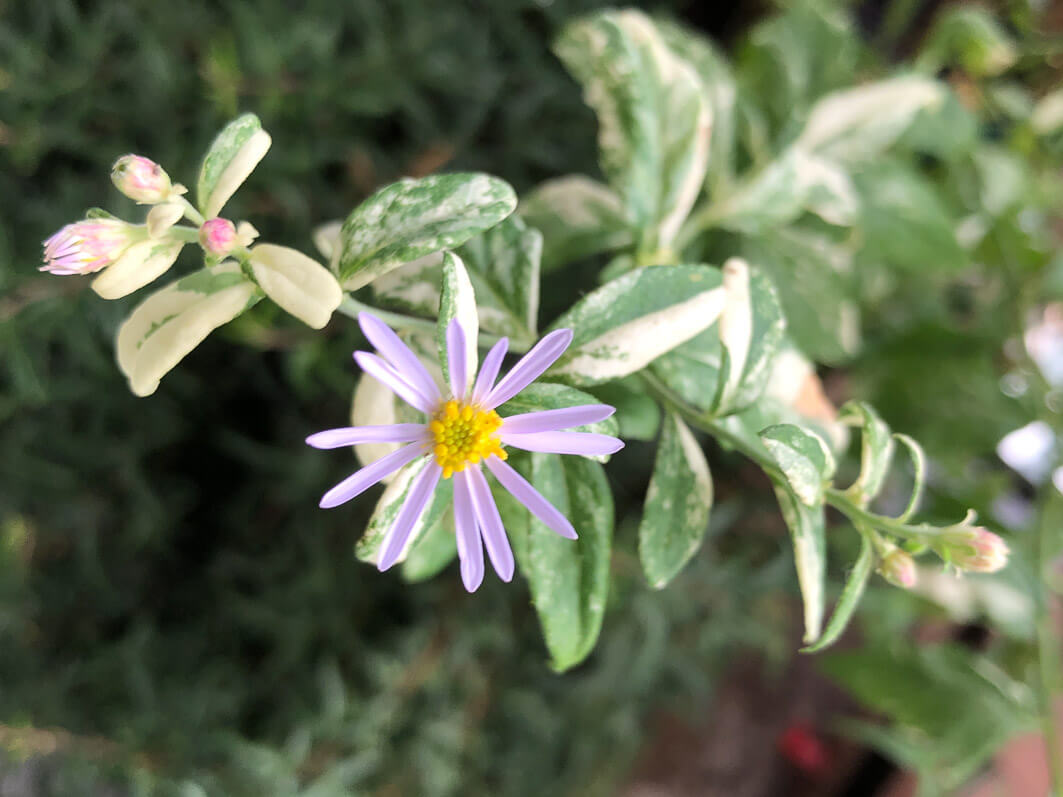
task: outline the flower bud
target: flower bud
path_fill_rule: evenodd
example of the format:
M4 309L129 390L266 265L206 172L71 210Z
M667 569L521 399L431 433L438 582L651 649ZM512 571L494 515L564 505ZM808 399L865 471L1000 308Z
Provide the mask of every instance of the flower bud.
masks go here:
M946 550L948 561L961 570L975 572L990 573L998 571L1006 565L1010 551L1005 542L997 535L982 527L971 527L968 539L950 541Z
M236 228L232 221L222 218L213 218L204 222L199 231L199 240L201 245L206 252L221 257L228 255L238 243Z
M113 166L111 177L116 188L125 195L142 204L156 204L169 198L174 188L167 173L155 162L145 157L129 154L118 159Z
M94 218L68 224L44 242L44 264L39 270L59 275L87 274L98 271L114 263L137 237L135 226L116 219Z
M881 561L878 570L880 575L893 585L906 589L914 588L916 581L916 568L915 561L909 553L900 549L894 549L885 555Z

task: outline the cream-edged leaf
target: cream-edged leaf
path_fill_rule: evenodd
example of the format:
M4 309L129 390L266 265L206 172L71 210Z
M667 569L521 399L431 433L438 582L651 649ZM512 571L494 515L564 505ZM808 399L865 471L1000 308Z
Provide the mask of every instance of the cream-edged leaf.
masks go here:
M786 486L776 485L775 492L785 521L789 529L794 553L795 565L802 597L805 629L804 642L808 645L815 643L821 635L825 610L825 586L826 558L824 509L822 504L812 507L805 505Z
M250 267L255 279L266 295L282 308L314 329L320 329L326 325L343 298L343 292L337 280L325 267L298 251L290 248L269 244L259 244L250 251Z
M270 148L271 138L262 128L259 119L253 114L246 114L230 122L218 135L212 143L202 164L197 185L197 197L200 210L207 219L216 217L223 206L248 177Z
M236 264L226 263L212 269L203 269L177 281L150 296L136 308L119 329L117 339L117 356L119 367L129 380L132 391L139 396L149 395L155 391L161 378L208 336L210 332L234 319L259 300L262 295L256 284L244 276Z
M792 424L778 424L762 430L758 435L785 478L791 491L807 506L814 507L822 504L824 488L835 473L835 462L829 447L819 435L808 429Z
M132 293L150 283L167 271L175 262L184 244L180 241L170 240L153 240L149 239L132 245L119 258L96 277L91 284L92 289L104 299L117 299Z
M452 252L444 252L442 270L442 284L437 331L437 344L444 382L450 384L447 338L447 328L452 320L458 320L464 334L466 349L466 388L472 388L478 369L478 346L479 324L475 292L462 259Z

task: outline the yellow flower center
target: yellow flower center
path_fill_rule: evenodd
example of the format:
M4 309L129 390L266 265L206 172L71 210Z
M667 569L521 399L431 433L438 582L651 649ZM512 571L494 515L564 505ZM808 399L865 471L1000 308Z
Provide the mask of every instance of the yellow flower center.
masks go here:
M435 460L443 469L443 478L450 478L454 472L462 472L467 465L477 463L493 454L504 460L508 458L496 433L502 423L502 419L494 410L484 410L476 406L452 399L446 402L434 416L428 425L433 436Z

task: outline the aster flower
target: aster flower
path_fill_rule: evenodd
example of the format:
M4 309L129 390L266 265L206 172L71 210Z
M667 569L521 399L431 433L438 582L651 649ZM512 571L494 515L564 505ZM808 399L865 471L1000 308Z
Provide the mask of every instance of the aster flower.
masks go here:
M84 220L66 225L44 242L44 264L39 270L59 275L74 275L93 273L113 264L126 250L136 238L134 226L116 219L97 218Z
M445 331L450 390L442 392L417 357L386 324L368 313L359 315L359 326L379 353L355 352L354 358L365 373L389 387L398 397L426 416L426 422L332 429L309 436L306 443L317 448L328 449L367 443L405 443L403 447L352 474L323 495L319 506L329 509L349 501L400 468L421 458L428 462L413 481L394 523L382 541L377 567L382 571L396 564L441 479L453 479L456 538L463 582L470 592L478 588L484 575L484 547L499 578L511 581L515 559L482 467L486 468L504 488L546 526L562 536L576 540L577 534L571 523L507 462L506 446L528 451L595 456L616 453L624 443L611 435L563 430L604 420L616 410L608 405L586 405L500 417L495 410L531 384L559 358L572 341L572 330L560 329L545 336L501 379L496 381L509 341L503 337L490 349L470 391L470 366L464 329L453 319Z

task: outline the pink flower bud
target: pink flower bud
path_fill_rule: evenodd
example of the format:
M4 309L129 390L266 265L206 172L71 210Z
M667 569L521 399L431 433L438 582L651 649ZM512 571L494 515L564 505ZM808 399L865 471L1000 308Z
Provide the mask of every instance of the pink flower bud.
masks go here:
M982 527L971 527L969 539L952 541L948 548L948 560L959 569L974 572L990 573L998 571L1006 565L1010 551L1006 543L997 535Z
M136 227L116 219L88 219L67 225L44 242L44 264L39 270L59 275L87 274L101 270L116 261L136 238Z
M166 200L171 194L173 186L167 173L155 162L145 157L129 154L118 159L113 166L111 177L116 188L125 195L142 204L155 204Z
M213 218L204 222L199 231L199 240L202 247L209 253L221 257L228 255L238 243L236 226L230 220L222 218Z
M893 585L906 589L912 589L916 583L916 566L913 557L905 551L898 549L894 549L883 558L878 569L879 574Z

